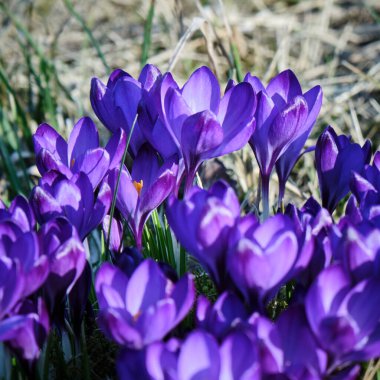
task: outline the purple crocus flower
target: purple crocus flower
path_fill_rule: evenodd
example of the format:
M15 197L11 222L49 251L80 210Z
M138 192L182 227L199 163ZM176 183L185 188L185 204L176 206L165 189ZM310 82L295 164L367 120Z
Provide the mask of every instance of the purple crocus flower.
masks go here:
M218 298L212 306L210 302L205 296L199 296L197 300L196 318L197 326L209 332L220 340L227 335L233 327L238 326L243 323L248 319L248 314L243 303L241 301L233 292L223 292Z
M35 227L36 222L33 210L27 199L21 195L17 195L12 201L8 209L0 199L0 221L12 221L24 232L32 231Z
M76 230L67 219L62 218L58 218L45 223L38 232L40 246L42 251L49 259L50 269L49 275L43 287L43 293L49 309L50 315L54 314L56 308L63 303L65 295L69 293L83 271L86 263L86 255L85 250Z
M67 143L58 133L54 128L47 124L41 124L34 135L33 138L37 166L42 176L50 170L55 170L61 173L70 179L75 174L82 172L87 174L94 190L104 177L107 171L120 165L126 142L126 136L124 132L120 130L112 136L105 148L99 148L99 136L95 125L91 119L87 117L82 117L75 125L70 135Z
M226 256L228 249L228 239L230 231L236 221L240 216L240 205L236 195L232 188L226 183L222 181L218 181L207 191L194 186L186 195L182 201L175 198L174 196L169 199L169 206L167 210L167 216L169 224L182 246L199 260L211 276L218 288L222 289L226 287L228 283L226 275Z
M371 143L368 141L361 147L357 144L350 142L350 138L344 135L337 136L334 130L329 126L325 130L320 136L317 142L315 154L317 170L322 201L322 206L326 208L332 213L340 201L349 191L349 186L352 172L361 173L364 168L365 164L368 164L371 157Z
M255 123L253 115L256 107L256 97L249 85L245 83L238 84L225 93L224 97L220 100L220 88L217 80L213 73L206 66L195 70L181 90L169 72L157 80L151 90L143 95L141 106L142 128L147 139L164 158L177 153L184 161L186 180L185 187L187 191L191 186L196 172L203 161L207 159L224 155L240 149L246 144L254 129Z
M293 306L284 311L274 324L270 321L256 313L251 318L251 322L259 343L260 348L260 361L262 368L263 378L296 379L322 379L327 369L328 359L327 355L319 346L309 326L302 306Z
M270 218L260 225L254 222L246 223L238 223L230 240L230 246L227 263L228 272L236 286L252 308L258 308L262 310L265 303L269 298L273 296L280 287L288 278L288 274L293 268L298 257L299 248L297 236L294 230L294 226L290 218L284 215L278 214Z
M156 79L160 76L160 72L157 67L147 64L144 67L137 81L127 73L119 69L113 71L109 78L107 85L103 84L98 78L92 78L91 85L90 98L93 110L105 127L115 134L122 128L128 137L138 110L138 106L142 96L143 90L148 91L152 86ZM137 123L132 134L130 144L130 152L134 158L140 148L146 141L139 125L139 120Z
M158 207L167 197L173 190L175 185L177 172L177 164L172 160L167 160L160 168L158 155L147 145L144 145L139 151L134 161L131 174L125 168L121 171L119 184L116 199L116 206L122 215L126 220L135 238L136 244L138 249L142 249L142 236L143 228L152 211ZM110 173L108 181L114 193L119 175L119 170L115 169Z
M378 356L380 348L380 310L378 306L380 299L380 277L372 277L353 286L349 277L341 265L335 264L327 268L319 275L306 296L305 307L309 323L320 344L331 356L333 366L337 366L354 361L360 361L369 360Z
M14 315L0 321L0 341L5 342L19 358L26 368L29 374L32 375L35 369L34 366L41 352L42 347L47 337L50 327L50 323L47 311L42 299L40 298L35 301L27 300L23 301L18 307Z
M42 254L39 245L37 234L33 231L24 232L14 223L10 221L0 222L0 257L4 259L3 266L3 270L13 268L9 274L13 273L11 277L15 275L15 270L13 263L16 262L20 272L20 282L24 283L22 294L25 297L35 292L45 281L49 273L49 264L47 256Z
M38 222L42 224L59 216L65 216L76 228L82 240L94 229L100 224L107 213L111 204L112 196L110 188L108 184L103 182L96 196L94 194L92 185L87 175L81 172L75 175L70 179L56 172L50 172L40 179L40 184L33 189L31 197L31 202L37 218Z
M291 70L285 70L271 80L266 88L257 77L252 76L248 73L244 80L251 84L258 98L255 115L256 121L256 128L249 142L254 152L260 169L262 186L264 213L264 219L269 215L268 197L270 176L275 165L279 179L280 193L278 198L282 199L286 182L303 146L309 135L320 110L322 102L322 91L320 86L316 86L304 94L297 78Z
M175 284L165 277L158 264L150 258L141 263L129 278L118 268L107 263L103 264L96 277L95 286L100 309L98 323L105 334L119 344L132 348L139 349L146 345L161 339L183 319L189 311L194 301L195 291L191 275L185 275Z

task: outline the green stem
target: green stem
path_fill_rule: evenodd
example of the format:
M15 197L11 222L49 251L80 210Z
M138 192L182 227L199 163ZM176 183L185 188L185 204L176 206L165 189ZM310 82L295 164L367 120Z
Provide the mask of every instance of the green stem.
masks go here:
M269 189L270 175L263 175L262 173L261 177L262 189L262 201L263 209L262 220L264 221L268 218L269 214Z
M155 0L151 0L149 9L146 21L145 20L144 33L144 37L142 49L141 61L141 65L142 67L146 64L148 59L149 51L151 44L152 25L153 23L155 4Z

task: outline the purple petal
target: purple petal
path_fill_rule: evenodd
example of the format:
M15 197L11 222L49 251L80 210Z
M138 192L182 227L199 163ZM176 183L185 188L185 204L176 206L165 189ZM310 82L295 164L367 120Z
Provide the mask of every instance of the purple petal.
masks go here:
M175 302L176 310L175 324L179 323L188 313L192 307L195 299L195 288L193 279L192 275L187 274L181 278L176 284L171 296Z
M146 64L141 71L140 76L139 74L138 80L143 86L145 90L149 91L151 87L152 87L156 80L161 74L160 70L155 66L151 64Z
M83 154L88 150L94 149L99 147L99 137L98 132L94 123L89 117L83 117L77 121L72 130L68 140L68 152L69 166L72 167L79 156Z
M269 83L267 87L266 91L270 97L274 100L276 104L287 104L291 102L296 97L302 94L302 90L298 80L294 73L290 70L285 70L273 78ZM280 97L280 100L275 98Z
M119 168L124 152L126 145L127 139L127 135L123 129L118 129L111 137L108 142L105 148L109 155L110 159L109 170L111 170L115 168Z
M193 113L209 110L216 114L218 110L220 99L220 89L218 81L209 68L204 66L193 72L193 73L183 87L181 92L183 97Z

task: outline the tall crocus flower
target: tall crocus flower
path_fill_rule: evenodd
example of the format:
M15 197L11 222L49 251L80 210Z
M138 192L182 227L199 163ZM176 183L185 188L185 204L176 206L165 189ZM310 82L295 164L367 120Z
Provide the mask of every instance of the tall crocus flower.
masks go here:
M173 195L169 200L169 206L167 209L167 216L169 224L181 244L190 253L196 257L209 273L219 289L224 289L228 284L226 272L226 256L228 249L228 239L230 232L236 221L240 216L240 205L236 195L231 187L226 183L222 181L217 181L208 191L195 187L191 188L183 200L176 199Z
M379 291L380 281L379 276L369 278L353 286L350 278L341 265L335 264L325 269L318 277L311 287L306 297L305 304L306 313L311 327L320 344L331 356L331 364L336 367L344 363L367 360L377 357L380 349L380 311L378 305L380 301L380 295Z
M258 308L262 310L265 303L284 283L296 262L298 255L298 240L291 219L284 215L278 214L268 219L260 225L256 223L238 223L235 228L233 234L230 239L230 246L227 263L228 272L236 286L249 304L251 308Z
M129 135L138 110L138 106L144 90L146 91L150 89L155 81L160 76L160 72L157 67L147 64L143 69L137 80L122 70L118 69L112 72L106 85L97 78L92 78L91 85L90 98L93 110L106 128L110 130L113 134L117 133L120 129L124 130L125 134ZM137 121L132 134L129 149L133 157L135 157L139 149L146 141L139 125L139 121Z
M56 309L63 303L65 295L69 293L83 271L86 263L86 255L85 250L76 230L66 218L57 218L44 224L38 232L40 246L43 253L48 257L50 266L49 275L43 287L43 292L49 309L50 315L53 315Z
M351 177L353 172L361 173L365 165L369 163L371 156L371 144L368 140L361 148L358 144L350 142L350 138L344 135L337 136L334 130L329 125L320 136L317 142L315 153L316 164L322 201L322 206L333 212L341 199L348 194Z
M96 277L95 286L100 309L98 323L105 334L119 344L132 348L139 349L148 344L160 340L184 318L194 303L195 291L191 275L185 275L177 283L173 283L165 277L158 264L151 259L147 259L141 263L129 278L118 268L107 263L103 264Z
M94 190L104 177L107 171L120 165L126 142L126 134L121 130L117 131L111 138L105 148L99 147L99 136L95 125L91 119L87 117L82 117L75 125L71 132L67 143L58 133L54 128L47 124L41 124L34 135L33 138L37 166L42 176L50 170L58 171L69 178L80 172L87 174Z
M120 173L120 180L116 197L116 207L127 222L135 238L136 244L140 250L142 246L142 236L143 228L152 211L160 205L174 189L177 172L177 165L172 159L168 160L161 166L159 164L159 159L157 155L148 145L144 145L139 151L133 164L131 175L125 168L120 172L116 168L110 173L108 181L113 191L115 191L119 174Z
M256 122L256 127L249 142L255 154L260 170L262 185L264 219L269 215L268 195L269 180L275 164L279 179L280 192L279 197L283 197L286 182L304 144L309 135L319 113L322 102L322 92L320 86L316 86L304 94L297 78L291 70L286 70L272 79L266 88L257 77L252 76L248 73L244 80L251 84L257 96L257 105L255 114Z
M151 90L143 95L141 106L142 127L147 140L165 157L177 153L184 161L186 180L185 186L187 190L191 187L195 174L202 162L208 159L224 155L242 148L247 142L254 129L255 123L253 115L256 107L256 97L251 87L245 83L238 84L226 92L222 99L220 99L220 88L217 80L213 73L206 67L201 67L192 74L187 82L180 89L169 72L157 80Z
M38 222L42 224L59 216L65 216L76 228L82 240L94 229L100 224L107 213L111 204L112 195L109 185L103 182L96 196L90 181L86 174L82 173L76 174L70 179L56 172L50 172L40 179L40 184L33 189L31 197L31 202L37 218Z

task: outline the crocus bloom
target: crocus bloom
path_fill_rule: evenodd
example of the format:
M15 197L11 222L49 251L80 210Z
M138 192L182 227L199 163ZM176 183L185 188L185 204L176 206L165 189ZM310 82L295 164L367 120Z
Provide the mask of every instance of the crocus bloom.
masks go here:
M214 336L221 339L233 328L244 322L248 319L248 314L243 303L241 301L233 292L223 292L212 306L210 302L205 296L199 296L197 300L196 319L198 328L200 327L209 332Z
M75 125L71 133L67 143L58 133L54 128L47 124L41 124L34 135L33 138L37 167L42 175L51 170L55 170L61 173L70 179L74 174L81 172L87 174L94 190L104 177L107 171L120 165L126 142L126 136L122 129L112 136L105 148L99 147L99 136L95 125L91 119L87 117L82 117Z
M100 310L98 321L101 328L106 335L118 343L127 347L139 349L146 345L161 339L183 319L189 311L194 301L195 291L192 277L188 274L183 277L175 284L165 277L158 264L151 259L147 259L141 263L129 278L118 268L107 263L103 264L97 274L95 284Z
M190 253L196 257L209 273L216 284L221 289L227 285L226 270L226 256L228 248L228 237L231 229L240 215L240 206L236 195L231 187L226 183L222 181L218 181L207 191L194 186L186 195L182 201L175 198L174 196L169 199L169 206L167 210L167 216L169 224L182 246Z
M256 107L256 97L251 87L245 83L238 84L225 93L224 97L220 100L220 88L217 80L213 73L205 66L195 70L181 90L169 72L157 80L151 90L143 95L141 105L142 129L151 146L152 144L164 158L177 153L184 161L186 176L186 191L191 187L196 172L203 161L207 159L224 155L240 149L246 144L254 129L255 123L253 115Z
M350 142L350 138L344 135L337 136L336 132L330 127L327 128L320 136L317 142L315 153L316 164L322 201L322 206L333 212L339 202L349 191L349 186L352 172L361 173L366 163L369 163L371 156L371 143L368 141L361 147L357 144Z
M335 264L325 269L311 287L306 297L305 306L309 323L320 344L331 356L333 365L338 366L345 362L367 360L377 357L380 349L380 310L378 306L380 299L379 285L380 281L379 277L372 277L353 286L349 277L340 264Z
M326 353L320 348L308 324L303 308L300 305L287 308L274 323L255 313L251 318L251 322L260 345L260 361L264 378L309 379L322 379L327 369L328 358Z
M177 164L172 160L167 160L160 168L158 156L148 145L144 145L139 151L134 161L131 174L125 169L121 170L119 186L117 190L116 203L116 207L127 222L135 238L136 244L140 250L142 246L142 236L143 228L152 211L160 205L174 189L177 171ZM115 190L119 174L119 170L115 169L109 175L109 183L113 193Z
M7 209L0 199L0 222L8 220L13 222L24 232L30 231L34 229L36 222L33 210L27 199L21 195L17 195L12 201L8 209Z
M228 271L234 283L241 292L251 308L257 307L261 310L267 300L274 295L287 278L288 274L292 269L296 262L298 255L298 240L294 230L294 226L290 218L284 215L278 214L268 219L260 225L256 223L238 223L230 240L230 247L228 255L227 264Z
M113 133L117 133L120 129L124 130L126 135L129 135L138 110L138 106L144 89L146 91L150 89L160 73L157 67L147 64L144 67L137 81L127 73L122 70L118 69L112 72L109 78L107 85L103 84L98 78L93 78L91 82L91 87L90 98L93 110L104 126ZM139 125L139 121L137 121L132 134L129 149L133 157L135 157L139 149L146 141Z
M45 281L49 273L49 264L47 256L42 254L39 245L37 234L33 231L23 232L16 224L11 221L0 222L0 257L4 259L3 264L3 269L12 270L7 274L11 276L9 280L11 285L16 269L12 263L16 262L20 272L20 282L24 284L22 294L25 297L36 291ZM11 294L8 295L11 299Z
M0 341L6 342L9 347L14 351L22 362L26 363L27 370L32 374L35 370L33 367L41 352L42 347L47 337L50 327L50 323L46 307L41 298L35 301L26 300L18 306L15 314L1 321L0 322Z
M266 219L269 210L267 197L270 176L275 165L278 173L280 190L279 198L282 198L286 182L304 144L311 131L320 110L322 102L322 92L320 86L316 86L304 94L294 73L290 70L286 70L274 77L265 88L258 78L247 74L244 80L251 84L257 95L257 106L255 114L256 122L256 128L249 142L255 154L260 169L263 191L264 214Z
M104 181L95 197L93 188L87 175L81 172L69 179L55 172L50 172L41 178L39 186L35 187L32 192L31 200L38 222L42 224L59 216L65 216L77 229L81 239L84 240L87 235L100 224L107 213L111 204L112 196L109 185Z
M51 315L53 314L56 307L63 303L65 295L69 293L83 271L86 263L86 255L85 250L76 230L65 218L57 218L44 224L38 232L40 246L43 253L48 257L50 266L49 275L43 287L43 292Z

